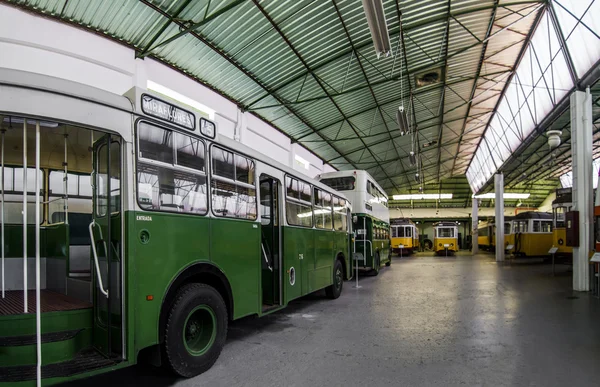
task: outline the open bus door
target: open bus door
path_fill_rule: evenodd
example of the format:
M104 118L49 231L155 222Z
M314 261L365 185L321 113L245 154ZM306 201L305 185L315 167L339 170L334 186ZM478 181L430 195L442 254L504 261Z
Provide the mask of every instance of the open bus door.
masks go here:
M94 311L93 342L96 349L106 356L111 358L123 356L121 331L122 325L122 301L121 238L122 232L121 225L122 221L121 204L121 168L120 141L109 134L104 136L95 142L93 148L93 215L92 222L89 226L92 248L92 269L94 273L93 299Z
M262 304L263 312L281 305L281 248L280 244L281 236L281 221L279 216L281 203L280 196L280 190L281 184L279 180L261 173L260 180L261 230L261 249L262 263L261 267L262 297Z

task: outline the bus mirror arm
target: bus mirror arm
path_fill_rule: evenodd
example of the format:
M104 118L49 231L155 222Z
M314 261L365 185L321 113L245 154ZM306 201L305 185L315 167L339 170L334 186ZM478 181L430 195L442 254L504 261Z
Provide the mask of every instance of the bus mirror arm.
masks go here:
M98 257L96 247L96 242L94 238L93 228L96 224L93 219L88 228L90 234L91 244L94 260L99 289L104 296L108 299L108 291L104 289L102 278L100 272Z

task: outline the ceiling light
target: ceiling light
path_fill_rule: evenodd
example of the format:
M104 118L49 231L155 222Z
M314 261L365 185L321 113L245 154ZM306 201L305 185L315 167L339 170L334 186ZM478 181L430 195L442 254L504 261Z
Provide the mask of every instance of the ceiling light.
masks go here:
M403 106L400 106L397 111L396 114L396 118L400 131L401 135L408 133L409 129L409 127L406 113Z
M503 196L504 199L527 199L530 197L530 193L504 193ZM495 199L495 193L491 192L493 193L488 193L480 195L475 195L472 197L479 199Z
M420 180L419 179L419 173L416 173L415 176L415 180L418 184Z
M428 146L435 145L437 142L437 140L433 140L423 144L423 148L430 147Z
M386 56L391 55L391 46L382 0L362 0L363 7L369 27L376 52L378 59L382 53Z
M415 152L411 151L409 154L409 156L410 164L414 166L415 164L416 166L416 160L417 162Z
M444 193L442 194L409 194L397 195L393 195L393 200L422 200L420 199L429 200L452 199L453 195L452 193Z
M309 170L310 164L311 163L300 156L296 154L295 157L296 162L300 165L304 167L304 169Z

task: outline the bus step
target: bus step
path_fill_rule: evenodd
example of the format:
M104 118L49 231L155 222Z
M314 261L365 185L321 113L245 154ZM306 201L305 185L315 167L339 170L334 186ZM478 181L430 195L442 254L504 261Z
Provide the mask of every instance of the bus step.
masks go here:
M36 345L36 335L25 335L23 336L10 336L0 337L0 347L16 347L21 346ZM41 335L42 344L62 341L69 340L75 337L75 336L84 329L76 329L67 331L57 332L45 333Z
M111 366L117 363L106 358L97 351L92 349L81 351L76 357L70 360L58 363L48 364L42 366L42 379L50 378L69 377L77 374ZM25 365L21 366L8 366L0 367L0 382L16 382L27 381L36 379L36 365Z

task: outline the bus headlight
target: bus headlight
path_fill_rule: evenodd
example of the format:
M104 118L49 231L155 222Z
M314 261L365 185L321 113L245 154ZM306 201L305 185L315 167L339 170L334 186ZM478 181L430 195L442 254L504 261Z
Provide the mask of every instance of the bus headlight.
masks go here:
M452 247L455 245L452 243L449 245Z
M562 238L558 240L558 244L562 246L564 243L563 239Z
M440 248L442 245L442 243L439 243Z

